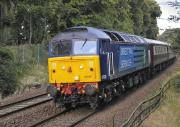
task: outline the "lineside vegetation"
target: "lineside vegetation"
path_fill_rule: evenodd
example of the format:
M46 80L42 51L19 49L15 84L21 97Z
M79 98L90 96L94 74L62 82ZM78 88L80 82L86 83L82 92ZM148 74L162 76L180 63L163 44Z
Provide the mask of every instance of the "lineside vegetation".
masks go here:
M173 83L172 83L170 88L167 92L165 98L158 109L149 116L150 117L146 119L141 126L142 127L171 127L179 127L180 123L180 99L179 101L180 95L180 74L179 74L173 79ZM180 73L180 68L178 70Z
M158 31L157 22L156 18L161 15L161 11L159 5L153 0L89 0L28 0L13 0L1 1L11 8L4 18L3 16L0 31L2 28L2 34L0 38L0 43L12 44L37 43L47 42L49 39L60 31L73 26L83 25L114 30L131 33L153 39L157 39ZM3 32L3 29L7 27L12 28L11 37L7 38L10 32Z

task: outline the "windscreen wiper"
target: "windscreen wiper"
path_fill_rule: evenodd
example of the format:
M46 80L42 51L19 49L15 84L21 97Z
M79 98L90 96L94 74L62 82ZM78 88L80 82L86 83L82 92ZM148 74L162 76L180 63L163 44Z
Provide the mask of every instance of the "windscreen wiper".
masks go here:
M87 42L87 38L86 38L81 48L82 49L86 43Z

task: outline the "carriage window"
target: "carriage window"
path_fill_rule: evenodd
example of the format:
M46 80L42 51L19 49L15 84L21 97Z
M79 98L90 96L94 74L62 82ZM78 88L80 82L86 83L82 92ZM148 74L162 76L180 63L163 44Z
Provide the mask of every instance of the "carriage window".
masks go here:
M110 40L108 39L102 39L100 45L100 54L106 54L106 52L108 52L110 48Z
M97 41L83 40L74 40L73 43L73 55L77 55L88 54L97 54Z

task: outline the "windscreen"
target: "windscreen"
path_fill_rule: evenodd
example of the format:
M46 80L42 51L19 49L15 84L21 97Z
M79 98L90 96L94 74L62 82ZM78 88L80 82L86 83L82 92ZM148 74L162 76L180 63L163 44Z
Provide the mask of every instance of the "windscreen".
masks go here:
M49 50L50 57L66 56L77 55L93 55L97 54L97 40L90 40L84 39L86 40L76 40L62 41L52 42Z
M73 43L73 55L77 55L90 54L96 54L97 52L97 45L96 41L91 41L87 40L83 41L85 40L74 40Z
M50 55L53 56L67 56L71 55L72 46L72 42L70 41L60 41L56 42L53 42L50 50Z

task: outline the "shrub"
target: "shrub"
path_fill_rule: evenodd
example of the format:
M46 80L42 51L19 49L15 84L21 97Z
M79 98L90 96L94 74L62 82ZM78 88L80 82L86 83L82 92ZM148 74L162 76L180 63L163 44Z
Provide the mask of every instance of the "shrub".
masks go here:
M15 66L13 62L13 56L9 49L4 48L0 48L0 95L1 93L2 97L5 97L9 95L14 93L17 87L17 78Z

